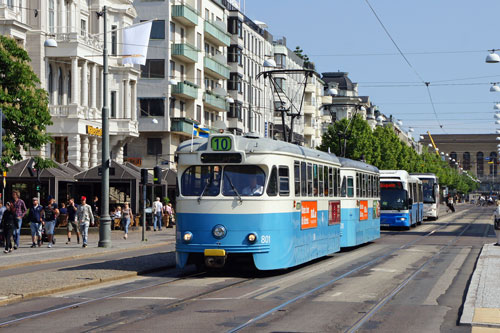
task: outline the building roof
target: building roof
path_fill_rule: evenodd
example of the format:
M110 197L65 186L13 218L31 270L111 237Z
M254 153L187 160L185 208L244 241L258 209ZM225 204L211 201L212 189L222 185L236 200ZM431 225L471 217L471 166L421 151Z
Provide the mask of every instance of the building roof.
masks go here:
M341 90L354 90L354 86L351 80L348 76L349 72L324 72L326 73L322 73L322 80L327 84L331 82L338 83L338 89Z
M140 172L127 166L119 164L115 161L111 161L110 171L110 180L127 180L134 179L139 180L141 177ZM97 166L81 172L75 175L74 178L77 180L100 180L101 178L100 169L102 168L102 164ZM150 180L152 182L152 176Z
M56 167L44 169L40 170L39 179L45 179L56 178L63 181L74 181L73 176L75 172L73 172L68 168L56 162L55 161ZM32 176L29 172L27 167L29 163L33 158L29 158L10 166L7 175L8 178L31 178L36 179L36 175Z

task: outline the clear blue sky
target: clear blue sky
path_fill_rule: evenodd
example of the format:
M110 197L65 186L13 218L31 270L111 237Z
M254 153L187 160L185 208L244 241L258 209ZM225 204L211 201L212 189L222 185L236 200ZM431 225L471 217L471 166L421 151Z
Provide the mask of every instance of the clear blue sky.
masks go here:
M274 36L287 36L287 47L293 49L299 45L315 64L318 72L337 71L347 71L352 81L359 83L359 95L369 95L371 100L383 113L403 120L403 128L414 127L416 138L428 130L435 134L452 133L495 133L495 128L493 102L500 102L500 93L489 93L490 82L500 81L500 64L485 64L488 49L500 48L500 1L429 0L409 1L370 0L371 4L394 39L423 80L431 82L430 89L442 129L438 125L424 84L399 54L364 0L247 0L246 5L246 15L253 19L265 22ZM406 84L414 84L418 86L401 87ZM433 84L448 84L444 86L433 86ZM427 54L413 54L411 53L431 52ZM373 87L381 84L385 87Z

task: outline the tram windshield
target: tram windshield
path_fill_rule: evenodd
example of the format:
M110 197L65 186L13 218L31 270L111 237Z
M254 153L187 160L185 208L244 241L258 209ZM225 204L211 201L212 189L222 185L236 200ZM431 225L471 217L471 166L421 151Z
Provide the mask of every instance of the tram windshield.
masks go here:
M434 203L436 202L435 193L434 187L435 181L434 179L428 179L430 178L426 179L421 179L421 180L423 184L423 194L424 198L423 202L426 203Z
M217 196L220 191L220 181L222 168L219 166L192 166L186 170L182 176L181 181L181 187L182 195L187 196Z
M381 210L407 210L408 208L407 191L403 189L403 186L401 182L380 182L381 192Z
M235 165L233 166L226 166L224 169L222 194L225 196L260 196L264 193L265 175L264 171L260 167L252 165Z

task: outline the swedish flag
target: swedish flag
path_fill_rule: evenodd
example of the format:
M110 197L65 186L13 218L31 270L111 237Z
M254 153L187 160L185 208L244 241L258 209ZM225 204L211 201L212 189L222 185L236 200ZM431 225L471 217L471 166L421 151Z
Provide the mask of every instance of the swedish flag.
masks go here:
M210 133L210 130L207 128L203 128L196 124L193 124L193 136L198 137L208 138Z

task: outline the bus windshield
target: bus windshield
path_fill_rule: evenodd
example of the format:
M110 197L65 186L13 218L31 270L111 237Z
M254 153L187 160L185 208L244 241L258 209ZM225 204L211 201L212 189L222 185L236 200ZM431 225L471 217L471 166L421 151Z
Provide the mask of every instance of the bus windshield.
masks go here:
M401 182L380 182L381 192L381 210L407 210L408 208L407 191L403 189L403 186Z
M423 184L423 194L424 198L423 202L426 203L435 203L436 201L434 190L435 179L431 179L427 178L429 179L421 179L421 180Z
M226 166L224 169L222 194L225 196L260 196L264 193L265 175L264 171L260 167L252 165L235 165L233 166Z
M220 181L222 168L219 166L192 166L186 170L182 176L181 181L181 187L182 195L187 196L217 196L220 191Z

